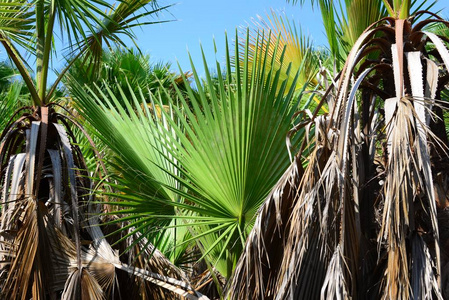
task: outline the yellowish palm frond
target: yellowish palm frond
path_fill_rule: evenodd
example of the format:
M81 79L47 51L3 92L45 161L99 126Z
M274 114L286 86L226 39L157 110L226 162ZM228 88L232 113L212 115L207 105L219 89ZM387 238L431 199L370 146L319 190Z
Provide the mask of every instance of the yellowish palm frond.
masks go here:
M252 59L248 64L256 64L267 57L272 62L265 72L276 72L280 70L280 75L281 80L287 80L287 87L286 91L288 91L297 74L299 74L295 88L298 92L307 84L314 88L318 83L316 77L319 70L319 61L313 51L312 44L310 40L302 34L302 31L297 29L296 25L288 20L285 16L279 15L272 10L271 15L267 15L266 19L259 17L259 20L254 22L257 28L250 33L249 55ZM257 44L258 49L255 49Z

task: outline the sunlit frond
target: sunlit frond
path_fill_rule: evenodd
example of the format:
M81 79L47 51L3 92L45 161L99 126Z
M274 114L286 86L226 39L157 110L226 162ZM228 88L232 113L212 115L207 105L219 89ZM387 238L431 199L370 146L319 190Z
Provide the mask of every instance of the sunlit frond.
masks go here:
M315 148L310 156L307 168L302 172L300 166L301 152L268 197L247 243L228 294L233 299L257 299L274 295L279 299L320 299L348 298L404 299L419 297L430 299L447 297L447 277L443 267L447 264L447 220L444 216L447 209L447 163L448 139L443 122L446 99L440 99L441 92L446 89L449 60L449 53L441 37L421 30L429 22L448 24L440 19L412 23L414 19L401 20L386 18L370 27L362 33L349 54L334 92L333 108L329 115L309 120L315 127ZM280 235L274 244L271 240L273 231ZM291 211L282 210L283 207L292 207ZM435 52L424 51L435 48Z
M134 105L131 110L131 103L145 102L146 95L133 95L131 100L121 95L127 109L119 104L113 93L97 95L96 91L88 92L74 83L72 90L81 112L89 121L103 140L115 153L114 166L121 174L115 178L119 184L114 186L124 194L113 195L121 199L113 204L124 208L115 212L121 215L125 231L131 228L134 234L143 234L158 247L158 234L171 228L187 228L190 236L184 243L194 243L201 251L204 259L225 277L229 277L241 252L246 237L254 223L254 218L264 198L290 163L285 141L286 132L297 122L295 113L301 96L294 91L295 83L289 84L281 78L282 69L267 75L263 73L275 60L270 58L258 60L250 69L251 56L246 54L241 58L245 63L241 66L236 66L236 76L232 75L230 50L227 49L226 77L217 63L217 78L213 79L207 70L204 82L192 64L192 71L197 91L186 84L186 95L178 90L177 98L171 98L168 109L154 115L147 106ZM153 106L160 105L162 97L170 94L161 86L161 94L152 94ZM237 43L235 50L238 59L241 52ZM298 135L291 138L294 145ZM208 89L216 92L206 93Z
M248 62L250 68L259 64L264 60L269 59L273 59L273 65L267 65L265 73L281 71L280 76L281 80L287 80L287 87L285 91L287 94L293 82L296 82L295 90L300 91L307 84L314 88L318 83L317 78L317 74L319 70L319 58L312 47L311 41L303 35L302 31L297 29L296 24L290 21L284 16L273 11L265 18L259 16L255 21L256 29L250 32L250 43L248 49L250 59ZM242 39L241 58L241 65L245 56L246 47L244 46L246 41ZM295 79L297 72L300 71L296 80Z
M169 22L168 20L160 20L154 19L150 21L145 20L145 18L155 17L161 12L173 5L167 5L162 7L158 6L154 0L126 0L119 3L117 7L109 9L99 22L96 28L92 28L91 35L87 36L82 42L78 43L76 50L72 55L78 55L82 54L83 63L91 68L92 72L97 73L99 69L104 47L113 50L112 46L119 46L125 49L129 48L126 44L124 38L125 37L135 44L134 35L132 32L133 27L145 25ZM150 5L150 9L146 8Z

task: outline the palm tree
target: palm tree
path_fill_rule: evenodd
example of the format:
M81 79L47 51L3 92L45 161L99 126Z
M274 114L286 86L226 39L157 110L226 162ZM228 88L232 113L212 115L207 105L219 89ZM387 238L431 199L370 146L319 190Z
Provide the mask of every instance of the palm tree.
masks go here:
M88 192L91 186L86 167L73 131L74 126L82 129L69 114L58 113L64 109L51 101L59 83L75 61L82 60L97 71L102 53L102 45L124 44L118 33L123 33L132 39L132 27L153 22L137 22L143 17L153 15L167 7L158 7L154 1L127 0L114 7L102 0L60 1L16 1L2 0L0 4L0 41L28 89L33 106L20 108L17 118L8 123L0 138L0 181L2 185L0 228L0 254L2 258L0 288L1 297L7 299L45 299L49 298L76 299L112 299L135 292L142 297L157 297L166 294L152 285L160 286L174 293L197 299L194 291L185 283L165 275L182 279L182 273L175 268L156 250L148 252L149 264L137 264L133 266L123 263L117 253L110 245L97 225L100 221L96 215L86 218L97 211ZM52 57L56 52L54 40L57 27L61 32L61 36L67 38L70 59L51 87L47 88L48 77ZM20 48L36 60L33 79ZM153 274L156 260L165 273ZM141 247L142 238L134 246ZM122 273L132 273L131 279ZM120 284L126 277L130 282ZM152 248L140 249L145 252ZM134 261L130 255L130 262Z
M188 99L178 90L177 98L170 97L169 109L161 114L154 114L145 106L137 105L146 101L148 91L143 91L137 95L130 91L132 99L119 99L107 87L107 93L99 94L98 89L86 92L81 86L72 85L72 94L79 110L95 129L99 137L114 152L113 165L117 171L113 187L120 191L113 195L119 199L113 204L124 208L113 213L120 215L125 228L132 228L134 234L145 236L159 248L171 229L187 229L189 236L180 244L170 243L177 247L188 244L200 251L200 256L209 270L208 275L221 289L222 281L229 278L241 253L247 236L253 226L254 218L263 200L290 162L285 140L286 131L297 121L296 112L300 94L295 93L295 82L288 83L282 79L280 69L266 74L262 72L277 62L266 56L249 67L252 58L249 54L249 35L244 51L240 51L241 45L235 44L236 57L231 59L231 50L227 47L226 72L222 72L221 66L217 63L216 77L211 76L205 63L205 80L201 80L193 64L192 68L195 90L189 85L185 76ZM164 95L170 94L164 87L160 91L150 95L154 105L161 104ZM243 63L232 68L231 61L239 61L239 57ZM256 50L253 56L258 58L263 53ZM256 43L270 42L269 37ZM128 110L134 102L133 110ZM119 101L123 101L125 106L120 105ZM292 140L299 140L299 135Z
M309 120L315 125L315 148L308 158L308 165L304 170L301 153L297 154L295 160L266 199L247 242L228 291L230 299L318 299L350 298L363 299L442 299L448 297L447 200L447 161L448 137L444 127L446 104L445 94L448 80L449 53L445 45L449 39L425 30L428 26L435 23L449 26L448 22L429 12L423 11L410 15L411 1L384 1L385 8L390 15L370 25L355 42L336 81L337 85L330 88L322 101L330 100L330 114ZM424 15L431 18L423 21L417 20Z
M77 78L78 84L90 86L89 87L95 89L95 85L99 85L102 92L106 92L106 86L110 87L115 96L116 95L120 101L120 94L118 85L126 98L130 99L131 95L128 87L131 87L134 94L138 94L140 89L154 93L159 89L161 85L166 89L171 88L172 78L177 82L183 83L182 77L171 71L171 63L165 63L161 62L155 63L150 63L150 56L142 53L139 50L116 48L109 51L104 51L101 58L101 62L99 70L93 70L91 65L86 65L83 61L79 60L70 68L69 73L72 77ZM148 104L151 101L147 99Z

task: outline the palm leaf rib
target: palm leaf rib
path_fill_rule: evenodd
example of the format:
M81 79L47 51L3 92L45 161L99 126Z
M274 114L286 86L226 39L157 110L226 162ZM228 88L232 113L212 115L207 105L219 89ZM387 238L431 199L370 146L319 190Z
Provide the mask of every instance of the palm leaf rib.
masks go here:
M2 281L1 296L12 299L24 298L31 290L35 299L43 299L62 292L62 299L80 298L84 295L94 299L104 299L121 292L116 288L118 272L125 272L143 279L145 284L154 284L160 288L150 288L148 294L169 296L173 293L192 299L203 297L183 281L183 273L177 270L162 254L155 250L145 255L149 263L141 268L123 263L107 241L98 225L99 219L86 210L87 204L86 192L89 183L80 153L72 143L73 136L70 130L66 131L64 125L47 121L60 118L51 108L42 121L36 113L21 118L9 127L21 130L10 130L2 141L2 188L1 239L2 271L7 277ZM149 243L144 240L136 248L149 249ZM81 246L81 241L92 240L90 247ZM88 227L81 227L87 216L89 223ZM66 182L70 182L70 189L62 188L63 183L68 186ZM121 289L133 290L131 286L122 286ZM158 270L160 274L148 270L148 265L154 270ZM169 271L175 278L163 275ZM42 152L42 143L46 144L47 149ZM138 279L133 286L142 286ZM47 130L42 124L47 122ZM24 153L15 154L20 149ZM79 210L74 210L74 204Z
M421 30L424 26L434 22L448 24L439 19L413 23L413 18L401 20L386 18L367 29L355 43L349 55L333 97L330 114L319 118L314 122L316 135L315 146L304 172L295 171L300 165L301 153L297 154L293 163L266 200L247 242L228 291L230 299L284 299L347 298L407 299L413 297L428 299L447 297L447 277L444 267L447 263L446 234L442 229L447 230L445 215L447 193L441 189L449 174L437 165L446 166L448 145L445 131L441 129L445 99L439 98L447 82L449 56L444 37ZM280 208L285 206L294 208L280 219ZM272 243L272 232L280 233L278 242ZM429 49L434 49L435 57Z
M222 75L221 66L217 64L217 77L210 73L205 58L205 80L201 79L192 64L192 75L196 88L192 88L185 75L185 91L181 91L173 79L174 94L162 86L159 93L135 93L129 88L130 93L118 87L120 98L108 86L86 90L74 83L72 92L80 111L97 131L98 137L114 151L113 165L120 175L113 177L117 184L113 186L121 192L112 195L118 199L114 204L120 208L110 213L121 215L114 223L124 222L122 229L123 237L144 236L157 248L162 247L172 233L187 231L190 235L177 246L189 245L201 251L198 258L206 260L209 267L209 282L224 280L231 275L248 234L254 223L254 218L263 200L290 163L285 144L285 135L298 118L295 113L301 100L301 94L294 91L303 66L296 70L288 69L289 81L281 75L284 71L272 67L275 63L282 69L282 58L276 58L276 51L283 51L283 46L278 46L273 57L262 51L265 40L256 40L251 55L249 37L245 45L236 44L231 60L231 50L227 50L226 75ZM296 144L302 132L291 136L292 145ZM233 60L243 62L235 65L235 73L231 66ZM168 98L166 109L156 110L165 104ZM257 57L257 61L249 65L253 57Z

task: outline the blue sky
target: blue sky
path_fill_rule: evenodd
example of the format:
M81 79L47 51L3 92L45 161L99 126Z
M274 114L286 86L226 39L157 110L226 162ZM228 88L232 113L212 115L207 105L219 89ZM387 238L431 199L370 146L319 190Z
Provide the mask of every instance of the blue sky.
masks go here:
M198 70L203 68L200 47L200 41L203 47L209 66L215 66L215 57L221 63L224 59L224 48L225 32L227 32L230 39L234 39L236 29L252 25L252 20L258 16L265 16L273 9L284 14L302 28L303 33L313 41L315 46L322 46L326 44L326 39L320 13L317 7L313 10L308 0L304 6L288 4L286 0L232 0L224 1L190 0L182 0L158 17L162 20L169 20L176 19L176 21L160 24L150 25L135 29L140 49L145 53L150 54L152 62L169 61L173 63L172 69L177 70L176 62L178 61L184 71L191 69L188 56L189 51ZM446 6L447 0L440 0L437 4L435 11ZM173 4L169 0L158 1L162 5ZM215 55L213 44L214 38L219 52ZM448 17L447 10L442 13L442 17Z
M201 72L203 66L200 48L200 41L203 47L209 66L215 66L215 58L221 63L224 59L225 32L227 32L231 43L234 39L236 28L243 28L249 25L255 26L251 22L259 15L263 17L270 13L271 9L284 14L299 27L302 29L303 33L311 39L316 47L326 45L326 40L319 10L313 10L308 0L304 6L288 4L286 0L232 0L222 1L200 0L181 0L177 3L172 0L159 0L158 3L162 6L176 3L169 10L160 14L158 20L175 20L167 23L148 25L134 29L139 47L144 53L149 54L153 63L160 62L172 62L172 70L178 70L175 62L179 62L184 72L191 69L187 52L189 51L196 67ZM440 0L433 12L447 6L448 0ZM3 49L0 49L0 59L5 59L6 55ZM217 45L218 52L216 56L213 45L214 38ZM443 17L448 17L448 9L442 12ZM53 67L60 68L63 64L56 63ZM50 81L54 80L54 74L50 74ZM63 55L58 58L64 60Z
M225 32L227 32L230 40L234 40L236 28L247 27L258 15L265 16L273 9L283 13L291 20L295 20L296 25L300 24L304 33L314 40L316 45L325 44L325 37L320 14L318 10L313 11L309 5L302 7L298 5L292 5L283 0L244 0L238 1L234 0L222 1L191 0L179 2L169 9L169 13L165 12L158 17L162 20L177 19L173 22L151 25L135 29L140 49L151 56L151 61L169 61L173 63L172 69L177 70L176 61L179 62L184 71L191 69L188 56L189 51L196 66L199 70L203 67L200 48L201 42L209 64L214 66L215 53L213 45L214 38L217 45L218 52L216 57L221 63L224 59ZM161 5L173 3L163 0Z

